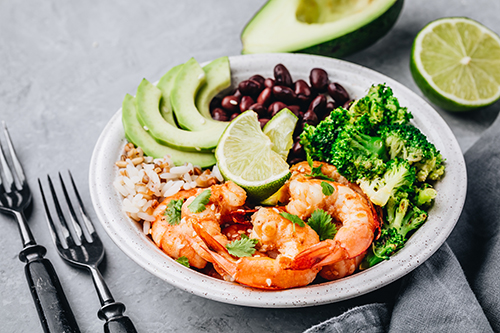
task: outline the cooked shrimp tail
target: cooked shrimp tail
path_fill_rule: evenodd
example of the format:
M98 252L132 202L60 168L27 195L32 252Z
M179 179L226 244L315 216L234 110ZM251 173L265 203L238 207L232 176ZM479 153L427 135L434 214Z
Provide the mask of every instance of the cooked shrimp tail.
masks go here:
M376 212L372 205L359 194L348 186L326 180L335 190L332 194L326 195L322 190L323 180L309 179L303 175L299 174L292 177L289 185L290 189L291 199L286 208L288 212L296 215L303 219L309 217L315 209L322 209L326 212L335 220L342 223L333 239L328 239L313 245L297 254L292 261L292 267L296 269L318 268L334 264L341 261L354 258L365 252L372 242L380 223Z
M303 251L296 256L293 260L291 266L294 269L303 269L321 267L335 263L339 261L347 258L347 253L343 249L338 242L328 239L317 244Z
M316 277L319 270L317 269L294 270L286 268L288 263L287 257L283 263L280 258L274 259L267 257L247 257L239 258L237 261L229 259L215 252L211 252L212 262L218 271L222 270L223 275L226 280L234 281L252 287L263 289L285 289L303 286L310 284Z
M328 280L337 280L350 275L354 273L361 263L367 253L365 252L360 255L354 258L339 261L331 265L324 266L321 270L319 274L322 277Z
M190 223L197 234L210 249L219 253L224 253L229 254L226 248L215 239L201 224L194 220Z
M227 280L237 282L249 286L262 289L285 289L308 285L314 280L320 268L296 270L290 268L291 261L290 257L279 254L275 259L258 254L251 257L234 258L217 240L204 230L203 226L194 221L192 224L195 231L205 244L200 247L198 254L206 260L212 263L219 274ZM260 214L261 218L264 214L269 217L278 218L281 223L291 224L291 222L280 217L280 215L272 210L263 209ZM285 229L291 229L291 226L286 226Z

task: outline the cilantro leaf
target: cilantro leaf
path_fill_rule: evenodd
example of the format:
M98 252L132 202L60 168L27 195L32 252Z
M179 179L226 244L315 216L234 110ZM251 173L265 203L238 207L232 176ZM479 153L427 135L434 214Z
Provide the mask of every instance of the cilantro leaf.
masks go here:
M337 231L336 225L332 222L332 218L328 213L321 209L316 209L311 215L308 221L308 225L317 233L321 241L328 239L333 239Z
M280 215L281 216L286 219L292 222L294 231L295 233L295 224L297 224L301 227L304 227L305 225L304 221L301 219L296 215L285 212L281 212Z
M177 259L176 258L176 262L177 262L184 266L189 268L190 267L189 263L189 259L185 256L182 256Z
M180 199L178 200L171 200L168 204L164 214L167 218L167 222L171 225L176 225L180 223L181 219L181 211L184 200L185 199Z
M253 255L256 251L255 246L259 240L250 238L245 234L241 234L241 239L233 241L225 245L228 251L232 255L239 257L249 257Z
M330 184L324 181L322 181L321 184L322 189L322 193L326 196L329 196L333 194L335 190L335 188Z
M193 213L198 213L202 212L206 209L205 205L209 202L211 194L211 190L210 189L206 189L195 198L188 207L189 210Z
M313 161L309 154L308 153L306 157L309 167L310 165L311 170L311 174L307 174L306 176L313 178L317 178L331 181L335 181L335 180L327 176L321 171L323 164L321 164L317 167L313 167Z

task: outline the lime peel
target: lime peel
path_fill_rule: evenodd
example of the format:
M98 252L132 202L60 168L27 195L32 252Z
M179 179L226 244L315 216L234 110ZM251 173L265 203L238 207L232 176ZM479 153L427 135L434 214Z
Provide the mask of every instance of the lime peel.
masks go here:
M410 68L415 81L426 97L434 103L446 110L453 111L466 111L490 105L500 98L500 74L495 77L495 73L500 73L500 58L495 58L500 51L500 37L490 30L474 20L461 17L439 19L430 23L420 31L415 39L412 51ZM488 62L496 70L489 73L482 68L481 62ZM471 35L480 36L472 41ZM449 85L448 91L441 86ZM429 70L437 71L429 74ZM487 97L480 97L486 93ZM493 58L488 59L487 55ZM493 49L493 53L488 48Z
M279 189L286 181L290 176L289 166L280 154L274 151L271 139L262 132L257 114L253 111L246 111L233 120L226 129L219 140L215 154L220 172L225 179L232 181L246 190L250 200L258 202L268 197Z

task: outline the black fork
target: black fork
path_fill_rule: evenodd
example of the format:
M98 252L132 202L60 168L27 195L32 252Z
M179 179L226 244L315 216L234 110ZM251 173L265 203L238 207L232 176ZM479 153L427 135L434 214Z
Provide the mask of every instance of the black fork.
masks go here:
M29 227L24 212L31 205L32 197L24 172L16 154L6 126L3 121L4 133L10 158L10 164L7 160L0 143L0 212L11 214L17 221L24 248L19 255L19 259L26 263L25 271L28 282L44 332L71 332L76 333L80 331L54 268L50 261L44 257L46 253L45 247L37 244Z
M125 332L132 333L137 331L132 322L128 317L123 315L125 308L124 304L115 301L98 268L104 256L104 247L87 214L71 173L68 174L75 194L77 207L81 218L78 218L77 214L74 208L60 172L59 177L63 194L69 211L70 224L69 225L64 215L51 179L48 175L48 181L50 190L59 221L56 226L55 222L52 218L40 179L38 181L45 209L47 220L52 237L60 256L70 264L88 269L90 272L98 295L102 306L98 312L98 317L105 322L103 331L112 333Z

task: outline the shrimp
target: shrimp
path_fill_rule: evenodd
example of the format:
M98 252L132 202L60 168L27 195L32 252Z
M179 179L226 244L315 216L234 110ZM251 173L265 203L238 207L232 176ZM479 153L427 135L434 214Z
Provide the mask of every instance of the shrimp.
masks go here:
M323 195L321 183L325 180L311 179L299 174L290 181L290 201L286 207L287 211L304 219L317 209L322 209L331 215L333 219L340 222L341 226L333 239L328 239L312 246L295 256L291 267L295 269L303 269L327 266L340 261L357 257L367 250L374 238L374 234L379 225L379 221L372 205L350 187L335 182L325 181L335 188L331 195Z
M239 186L232 182L227 182L221 185L214 185L210 188L211 192L210 198L205 210L198 213L194 213L190 211L189 206L195 198L194 197L188 198L182 207L182 220L181 224L185 224L189 226L189 234L187 234L187 240L196 253L206 261L210 261L211 257L206 257L205 252L199 247L204 245L202 239L196 236L195 230L192 223L201 224L209 235L215 239L223 247L228 243L228 239L221 231L221 224L232 219L232 213L244 204L246 200L246 192Z
M353 274L356 269L360 264L364 258L367 252L363 252L362 254L354 258L342 260L330 265L324 266L318 274L325 279L330 280L337 280L342 278Z
M315 168L321 166L321 173L339 183L345 185L349 187L359 194L364 198L369 201L365 194L361 189L356 183L352 183L339 173L335 166L317 161L313 161L312 167ZM291 167L290 170L292 174L290 181L299 174L307 175L312 173L312 169L306 161L298 163Z
M303 227L294 226L290 221L281 216L279 208L260 208L252 217L252 222L253 228L249 238L259 239L258 247L260 251L267 252L276 251L285 256L292 258L302 251L319 242L319 237L315 231L310 227L307 224Z
M211 192L210 198L205 210L198 213L194 213L189 210L189 206L192 202L204 189L198 188L179 192L173 196L166 198L155 210L154 214L156 218L152 226L152 237L155 243L166 253L173 258L177 259L183 256L188 258L190 266L201 269L206 266L207 260L203 258L204 251L200 251L198 244L202 242L197 236L192 226L193 221L202 224L211 235L224 245L228 242L226 237L221 232L220 225L222 221L231 217L226 217L231 211L236 209L246 201L246 193L241 187L231 182L226 182L225 184L219 185L214 185L210 188ZM168 223L164 214L169 202L178 199L186 199L181 208L181 220L179 224L172 225Z
M210 258L216 269L226 280L233 281L252 287L263 289L286 289L308 285L316 278L319 268L291 269L290 265L294 256L310 246L319 242L319 236L307 225L301 227L282 217L277 208L260 208L252 217L253 228L250 238L255 238L259 240L257 247L260 251L252 257L243 257L236 259L220 244L206 232L200 224L193 225L198 234L204 241L206 245L201 247ZM262 256L262 252L267 254L270 256Z
M151 233L152 238L156 245L172 258L177 259L181 257L185 257L188 258L190 266L200 269L206 266L207 261L197 254L195 250L190 245L189 237L191 236L189 226L182 222L175 225L171 225L164 214L169 202L173 200L185 199L196 195L200 193L201 189L196 188L194 189L180 191L176 194L167 198L159 205L158 205L153 214L157 218L152 222Z

